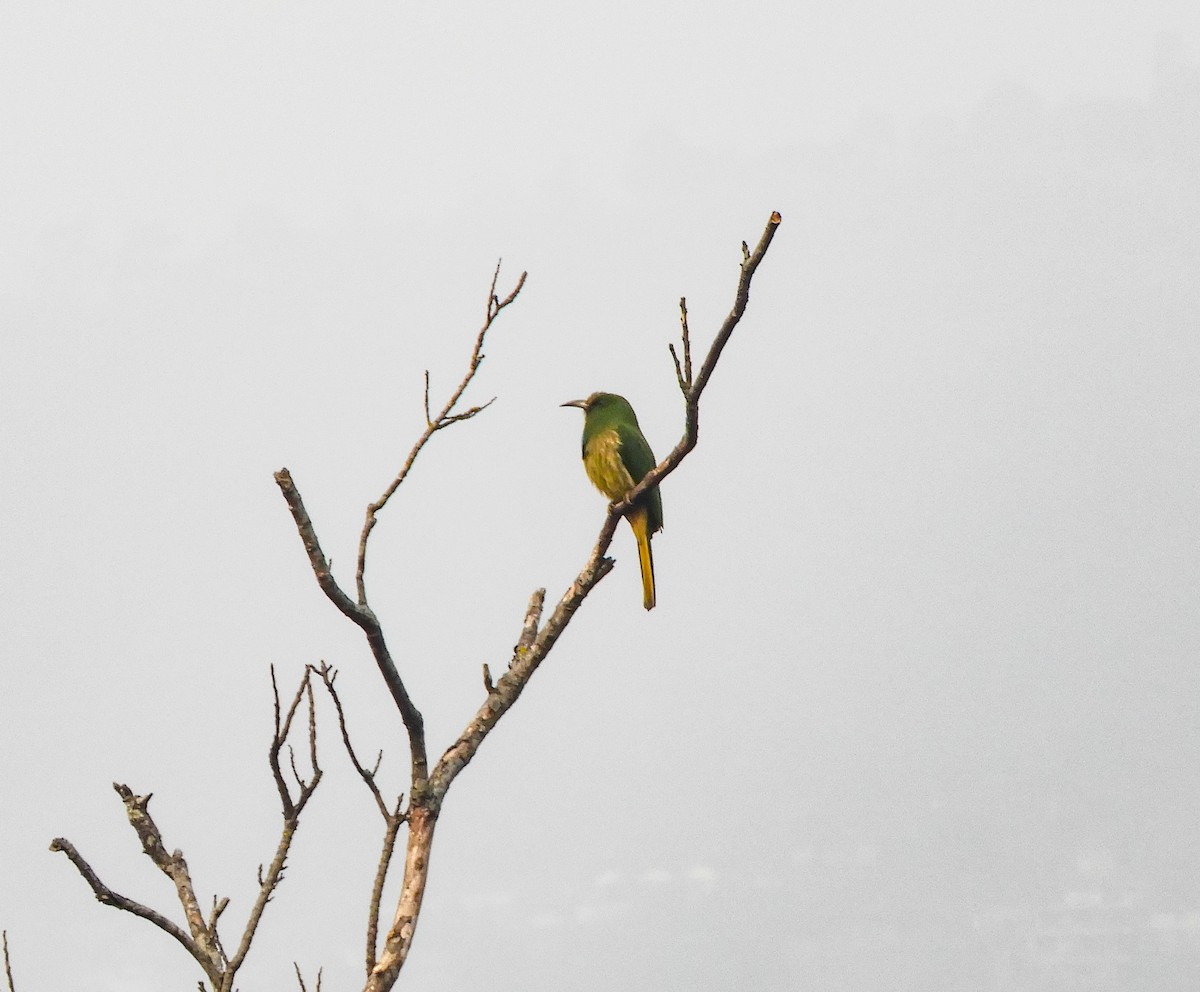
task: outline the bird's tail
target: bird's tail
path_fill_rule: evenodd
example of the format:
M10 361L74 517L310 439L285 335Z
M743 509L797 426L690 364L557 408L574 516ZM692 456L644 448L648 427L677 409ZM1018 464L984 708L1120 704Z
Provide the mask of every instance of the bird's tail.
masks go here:
M646 610L653 609L656 601L652 551L647 509L637 508L630 511L627 517L637 542L644 597L643 604Z

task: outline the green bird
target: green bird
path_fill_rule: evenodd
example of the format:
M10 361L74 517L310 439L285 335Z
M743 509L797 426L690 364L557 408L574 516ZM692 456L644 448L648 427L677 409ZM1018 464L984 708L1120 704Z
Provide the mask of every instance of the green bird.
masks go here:
M625 398L611 393L597 392L583 400L574 400L560 405L581 408L585 415L582 439L582 454L585 470L592 483L614 503L620 500L658 464L640 428L634 410ZM640 496L626 516L637 542L644 595L644 609L649 610L655 607L655 585L651 544L651 536L662 529L663 517L661 495L657 486L653 486Z

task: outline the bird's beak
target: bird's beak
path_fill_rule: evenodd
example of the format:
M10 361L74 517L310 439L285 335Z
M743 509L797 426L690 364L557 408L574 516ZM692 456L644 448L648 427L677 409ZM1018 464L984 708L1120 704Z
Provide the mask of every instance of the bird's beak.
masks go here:
M587 400L573 400L560 404L561 407L575 407L585 411L587 410Z

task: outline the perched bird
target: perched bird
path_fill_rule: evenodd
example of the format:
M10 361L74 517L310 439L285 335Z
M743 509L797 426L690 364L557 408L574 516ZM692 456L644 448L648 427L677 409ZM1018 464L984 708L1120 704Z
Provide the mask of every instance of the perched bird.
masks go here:
M636 414L626 399L616 394L597 392L583 400L571 401L560 405L576 407L584 411L585 419L582 437L582 455L586 472L593 484L613 502L621 500L656 464L656 460L638 425ZM655 586L650 536L662 529L663 521L661 495L656 485L640 496L626 516L637 542L644 595L644 609L649 610L655 607Z

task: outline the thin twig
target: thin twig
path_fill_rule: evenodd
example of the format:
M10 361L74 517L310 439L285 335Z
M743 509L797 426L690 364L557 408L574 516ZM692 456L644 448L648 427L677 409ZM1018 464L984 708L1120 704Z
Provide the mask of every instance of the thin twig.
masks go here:
M668 350L673 360L678 384L681 391L686 396L688 388L688 384L685 379L679 358L673 343L668 343Z
M388 810L375 778L383 755L381 751L373 769L367 770L358 758L350 739L343 703L335 686L337 671L323 661L319 667L310 667L322 680L334 704L345 750L355 770L370 792L385 823L385 833L373 883L368 912L366 966L368 973L374 966L378 938L379 918L383 890L393 857L399 832L406 818L402 810L404 795L398 796L394 809Z
M7 933L6 929L2 933L4 965L8 992L15 992L15 989L10 960Z
M296 764L295 749L289 744L288 751L289 765L298 787L303 788L305 784L304 780L300 773Z
M666 457L617 503L610 506L609 519L615 529L614 517L624 516L641 495L671 474L696 445L699 437L699 400L714 370L724 348L742 317L748 304L750 287L754 274L769 248L782 219L778 212L773 212L754 251L750 252L745 242L742 243L743 260L733 306L718 330L698 373L685 395L685 428L683 437ZM607 531L601 530L601 539Z
M403 798L402 794L397 800L395 808L386 818L386 827L369 902L366 942L366 970L368 974L374 969L377 959L379 923L383 892L394 855L400 829L407 817L402 812Z
M344 710L340 696L335 687L336 671L324 662L314 670L321 678L334 704L345 750L355 770L371 793L382 816L387 820L390 814L375 780L375 774L378 769L378 762L374 770L369 771L361 764L351 743Z
M307 992L306 986L301 973L299 966L297 962L293 962L296 975L301 992ZM323 969L319 967L315 987L315 992L321 992L322 975Z
M746 243L742 242L743 260L734 305L719 329L693 385L689 399L691 406L697 402L714 370L721 353L744 313L748 302L751 283L757 268L765 256L782 220L779 212L773 212L753 252L749 251Z
M690 335L688 320L688 315L685 296L680 298L681 321L681 334L684 351L685 378L690 388L693 381L691 356Z
M691 389L693 382L690 335L686 297L681 297L679 302L681 326L681 338L684 356L683 382L685 386L684 391L685 397Z
M494 293L501 266L498 262L490 286L485 320L477 336L468 364L468 368L459 384L436 416L431 416L428 399L426 399L426 429L414 445L400 470L377 500L368 506L359 540L356 577L356 585L359 605L364 607L367 601L365 586L365 568L368 538L377 521L377 516L404 481L421 451L434 433L454 423L473 417L489 404L455 415L454 409L473 378L484 357L482 349L487 332L500 312L514 301L523 287L527 274L522 272L514 289L505 300L499 301ZM426 373L426 385L428 398L428 373Z
M692 369L689 325L686 298L681 296L679 304L681 325L681 339L684 356L682 367L673 343L668 343L668 349L672 357L675 368L678 385L686 400L692 386Z
M243 964L259 925L267 904L283 878L286 867L286 861L297 827L297 820L300 804L297 803L297 813L285 820L273 859L263 875L260 865L259 882L259 891L244 929L237 949L229 961L228 973L231 977Z
M470 419L477 415L492 405L498 397L494 397L483 405L472 407L465 411L444 417L440 425L442 427L455 423Z
M282 712L274 665L272 663L270 670L273 695L274 731L269 752L269 764L276 786L285 818L293 814L294 806L289 788L283 776L279 760L279 753L287 737L282 718ZM297 693L288 714L287 722L290 727L291 716L300 698L301 688Z
M258 875L259 891L234 955L230 957L222 992L227 992L233 977L244 962L256 933L267 904L283 878L288 854L299 825L299 817L320 783L324 773L317 761L317 730L310 669L306 667L305 673L281 722L277 688L272 665L272 684L275 701L275 732L268 753L268 760L280 794L283 823L274 856L265 873L260 865ZM306 780L294 765L294 749L288 747L293 759L292 769L298 783L298 795L293 799L284 781L279 761L279 755L288 738L294 718L301 702L307 696L309 703L309 753L312 766L311 776Z

